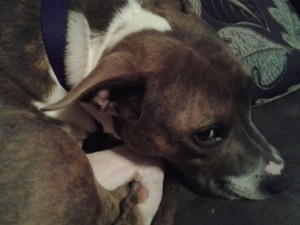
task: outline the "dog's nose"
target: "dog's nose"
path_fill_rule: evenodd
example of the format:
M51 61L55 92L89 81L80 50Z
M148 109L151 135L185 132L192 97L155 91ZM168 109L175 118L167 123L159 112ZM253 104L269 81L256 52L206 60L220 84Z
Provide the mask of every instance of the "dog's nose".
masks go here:
M276 194L281 192L286 189L292 184L293 180L293 176L290 171L289 169L285 168L284 170L283 168L281 175L267 175L263 182L263 190L271 194Z

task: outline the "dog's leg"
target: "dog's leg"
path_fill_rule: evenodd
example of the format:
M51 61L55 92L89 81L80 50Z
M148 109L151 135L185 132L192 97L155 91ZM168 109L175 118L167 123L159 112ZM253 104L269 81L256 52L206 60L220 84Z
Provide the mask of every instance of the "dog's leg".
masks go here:
M120 211L120 215L117 220L113 225L141 225L145 224L143 216L140 212L139 208L137 207L139 203L144 202L146 199L148 194L146 188L145 188L138 182L133 182L131 185L131 189L129 194L124 200L121 205Z
M119 211L120 201L124 199L126 204L131 203L131 210L127 210L122 217L131 222L130 215L138 215L134 209L135 203L140 201L142 195L138 191L134 190L128 195L129 190L128 187L123 187L118 190L110 192L96 185L94 179L92 170L88 161L84 153L73 138L59 126L45 120L33 113L14 110L2 110L0 117L0 200L0 224L12 225L23 224L36 224L51 225L55 224L64 225L74 225L91 224L106 225L111 224L119 218ZM139 224L138 220L128 224L133 225ZM111 223L108 223L106 217L110 217Z
M58 126L47 122L33 114L16 110L12 111L5 110L1 112L0 119L0 189L0 224L38 224L49 225L56 224L65 225L88 224L95 225L101 213L101 207L93 177L91 168L82 150L70 136Z
M138 209L137 205L142 202L146 199L147 193L146 189L138 182L133 182L133 183L125 185L113 191L109 191L105 189L101 186L97 185L99 197L104 200L101 205L101 209L102 215L98 222L99 224L108 225L139 225L143 224L142 222L142 218Z

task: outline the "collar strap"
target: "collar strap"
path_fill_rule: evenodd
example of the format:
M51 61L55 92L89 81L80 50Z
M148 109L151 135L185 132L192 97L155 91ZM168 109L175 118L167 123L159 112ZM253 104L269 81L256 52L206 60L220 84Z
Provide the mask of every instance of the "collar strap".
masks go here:
M68 91L70 90L70 87L67 85L65 73L65 50L67 42L66 43L67 23L67 16L68 10L66 0L42 0L41 11L41 22L44 44L47 55L51 66L59 82L64 89Z

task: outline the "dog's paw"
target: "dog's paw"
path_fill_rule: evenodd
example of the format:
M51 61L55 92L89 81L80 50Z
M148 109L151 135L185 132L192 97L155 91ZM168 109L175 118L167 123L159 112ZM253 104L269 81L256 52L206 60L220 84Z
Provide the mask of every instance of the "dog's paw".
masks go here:
M116 222L115 221L114 225L142 225L143 221L138 209L137 210L137 205L142 202L146 200L148 196L148 192L146 188L142 186L139 182L133 182L131 185L130 192L128 196L121 202L120 209L120 216Z

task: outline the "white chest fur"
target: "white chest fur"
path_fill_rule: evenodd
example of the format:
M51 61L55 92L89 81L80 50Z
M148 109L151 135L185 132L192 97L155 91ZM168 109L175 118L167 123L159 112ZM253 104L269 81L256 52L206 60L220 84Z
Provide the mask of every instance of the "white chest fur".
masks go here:
M68 19L68 36L67 40L68 42L66 60L66 69L69 83L73 86L77 85L80 82L93 70L103 55L104 51L112 49L116 44L129 35L144 30L156 30L162 32L171 30L171 26L166 19L143 9L137 1L133 0L128 0L127 5L120 9L114 16L106 31L96 31L92 32L89 27L88 22L84 16L77 12L70 12Z
M147 188L148 192L148 197L144 202L139 204L138 207L143 218L143 225L150 225L159 207L162 198L164 174L163 171L163 165L162 160L142 157L132 152L125 146L120 146L113 149L108 150L87 155L93 169L96 180L105 188L108 190L113 190L123 185L128 183L134 179L134 177L139 176L141 180L140 181L143 186Z

